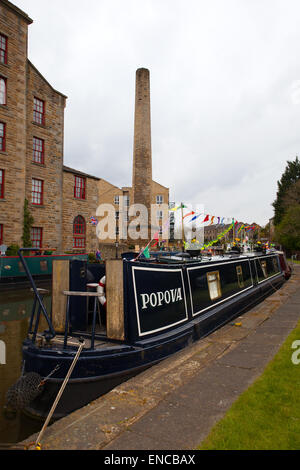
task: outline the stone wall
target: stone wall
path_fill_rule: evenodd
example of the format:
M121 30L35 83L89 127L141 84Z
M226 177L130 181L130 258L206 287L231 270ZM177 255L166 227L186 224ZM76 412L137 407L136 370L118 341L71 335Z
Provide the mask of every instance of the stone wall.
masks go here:
M62 216L63 220L62 225L63 251L69 251L73 250L73 228L74 218L79 215L84 218L86 226L86 246L85 250L78 249L74 251L96 252L98 245L98 241L96 235L96 227L90 223L90 217L95 216L98 203L98 179L70 169L64 169L63 174L63 207ZM79 199L74 197L75 174L85 178L86 184L86 199Z
M0 169L5 170L5 187L4 198L0 200L0 224L3 224L3 242L7 245L14 243L20 243L23 229L23 212L25 192L26 150L26 80L28 24L32 22L26 15L20 14L18 10L8 2L0 0L0 33L8 37L8 45L7 64L0 64L0 75L6 79L7 89L7 100L6 105L0 105L0 121L6 124L6 148L4 152L0 152Z
M33 227L41 227L43 230L43 246L48 246L61 252L62 246L62 210L63 202L62 198L63 174L62 170L63 166L64 117L64 110L66 102L66 97L53 89L32 64L28 60L27 73L27 153L26 176L26 196L30 205L30 210L34 219ZM43 205L34 205L32 202L32 177L43 181ZM37 124L33 119L33 109L34 97L44 101L45 105L45 124ZM33 137L44 140L44 164L33 162Z

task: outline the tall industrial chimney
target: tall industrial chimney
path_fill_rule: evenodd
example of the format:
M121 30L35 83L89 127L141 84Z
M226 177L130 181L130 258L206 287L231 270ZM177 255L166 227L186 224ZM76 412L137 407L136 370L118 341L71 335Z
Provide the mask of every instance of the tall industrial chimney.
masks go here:
M141 68L136 71L136 85L135 108L134 135L133 171L133 179L132 183L133 191L133 204L142 204L147 207L149 220L148 228L150 228L152 177L152 161L151 138L151 123L150 100L150 74L148 69ZM150 237L149 231L147 236Z

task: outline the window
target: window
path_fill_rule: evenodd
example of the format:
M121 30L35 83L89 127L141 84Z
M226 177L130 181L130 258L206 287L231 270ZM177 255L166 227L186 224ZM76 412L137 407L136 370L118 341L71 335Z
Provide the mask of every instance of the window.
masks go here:
M5 64L7 64L7 37L1 34L0 35L0 63Z
M4 197L4 170L2 169L0 169L0 199L3 199Z
M163 233L163 228L160 224L159 229L159 235L162 235Z
M129 207L129 197L130 196L126 195L124 197L124 205L125 207Z
M35 97L34 96L34 101L33 120L34 122L39 124L44 125L45 123L45 105L44 101L41 100Z
M163 218L163 211L157 211L157 219L162 220Z
M217 272L213 272L207 273L207 279L209 291L210 296L211 300L215 300L221 297L222 293L221 292L220 280L219 271L215 271Z
M42 205L43 203L43 182L42 180L34 179L33 177L32 182L32 203L36 205Z
M261 261L261 266L263 273L263 274L266 279L268 275L267 272L267 266L266 261Z
M163 196L161 195L157 195L156 198L156 204L162 204L163 202Z
M237 274L238 282L239 287L242 288L244 287L244 283L243 276L242 268L241 266L237 266L236 269Z
M6 105L7 87L6 79L4 77L0 77L0 104L5 105Z
M0 122L0 149L1 151L5 151L6 145L6 125L7 124Z
M118 220L119 220L119 211L115 211L115 219Z
M80 176L75 176L74 195L75 198L84 199L85 199L85 194L86 182L85 178L79 177Z
M40 267L41 271L45 271L44 272L48 270L48 265L47 260L43 260L41 261L40 262Z
M276 257L272 258L272 260L274 271L275 273L279 271L278 266L278 262L276 258L274 258Z
M32 247L35 248L41 248L42 246L42 233L43 229L38 227L32 227L31 230L31 237Z
M85 221L83 217L79 215L74 219L73 226L73 247L76 248L85 248L86 240L86 226Z
M0 224L0 245L4 244L3 243L3 224Z
M36 137L33 137L33 161L37 163L43 164L44 162L44 140L40 139Z
M119 205L119 195L115 196L114 197L114 204Z

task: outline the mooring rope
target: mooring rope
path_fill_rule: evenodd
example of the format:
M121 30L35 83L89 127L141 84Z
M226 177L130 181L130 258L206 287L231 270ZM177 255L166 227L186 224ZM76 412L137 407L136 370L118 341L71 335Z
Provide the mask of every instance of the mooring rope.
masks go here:
M45 422L35 442L30 443L25 447L29 450L30 447L34 446L36 451L37 450L41 450L41 444L40 442L45 431L49 423L58 403L65 388L74 368L83 348L85 344L84 340L79 339L80 343L80 344L76 354L74 358L67 374L63 382L55 400L53 404Z

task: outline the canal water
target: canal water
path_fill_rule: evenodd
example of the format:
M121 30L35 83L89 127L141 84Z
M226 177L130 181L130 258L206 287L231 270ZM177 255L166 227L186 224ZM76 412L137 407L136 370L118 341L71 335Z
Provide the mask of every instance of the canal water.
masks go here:
M14 285L0 290L0 443L16 443L25 439L42 428L43 422L32 419L20 412L14 415L6 412L4 408L6 400L6 392L20 377L22 369L22 342L26 337L32 308L33 298L33 292L30 291L30 286L26 287L21 287ZM39 284L38 282L36 286L46 288L50 293L44 297L44 302L48 312L50 312L51 304L51 280L47 283Z

